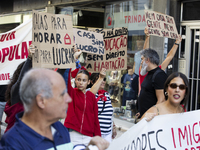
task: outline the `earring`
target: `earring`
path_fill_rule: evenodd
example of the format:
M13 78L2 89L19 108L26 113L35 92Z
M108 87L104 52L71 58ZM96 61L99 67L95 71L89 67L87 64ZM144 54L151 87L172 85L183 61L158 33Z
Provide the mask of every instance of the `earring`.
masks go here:
M168 96L168 94L169 93L165 92L165 96Z

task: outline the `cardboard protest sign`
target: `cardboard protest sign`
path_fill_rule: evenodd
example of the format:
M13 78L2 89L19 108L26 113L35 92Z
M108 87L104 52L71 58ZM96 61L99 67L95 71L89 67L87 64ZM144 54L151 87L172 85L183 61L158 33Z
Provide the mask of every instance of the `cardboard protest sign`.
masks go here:
M82 50L84 52L96 54L101 55L105 54L104 53L104 43L102 34L88 31L79 29L75 29L74 27L73 31L74 31L75 42L76 48Z
M156 12L155 11L145 10L145 14L146 22L149 32L150 36L151 35L162 37L165 37L174 39L178 38L178 34L175 22L173 17L171 16Z
M89 54L87 56L87 62L86 67L88 71L95 72L100 72L102 68L106 68L107 71L116 70L123 70L127 68L127 38L128 32L127 28L121 27L123 28L104 29L88 29L91 31L95 31L95 32L103 34L104 41L104 45L105 55Z
M154 118L149 122L148 122L144 119L132 127L128 130L120 137L114 140L113 140L108 149L108 150L112 150L116 149L121 150L129 150L127 149L136 150L154 150L152 149L159 150L199 150L200 148L200 117L199 119L200 110L196 111L194 111L183 113L178 114L162 115L157 116Z
M10 79L17 68L19 64L26 60L26 59L28 55L28 48L31 43L32 33L31 35L32 25L32 19L30 19L17 27L5 33L1 33L0 36L0 85L4 85L8 84Z
M53 14L45 13L44 12L40 13L36 11L33 11L33 22L32 35L32 39L33 43L36 48L35 53L33 57L33 67L52 68L75 68L75 63L74 52L72 48L73 44L73 34L72 21L72 17L68 15L57 15Z

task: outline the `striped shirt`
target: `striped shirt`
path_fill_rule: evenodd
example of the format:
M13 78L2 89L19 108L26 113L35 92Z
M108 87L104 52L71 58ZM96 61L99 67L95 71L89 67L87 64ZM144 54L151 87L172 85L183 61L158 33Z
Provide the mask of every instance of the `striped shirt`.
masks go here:
M104 101L101 100L101 99L97 102L98 106L98 117L100 125L101 134L109 134L107 133L111 132L112 128L112 122L113 108L112 106L110 97L108 92L105 92L104 95L105 96L107 97L107 102L106 100L105 103L104 110L103 108L104 102ZM98 93L94 96L96 96L97 99L98 97ZM103 109L103 111L101 110Z

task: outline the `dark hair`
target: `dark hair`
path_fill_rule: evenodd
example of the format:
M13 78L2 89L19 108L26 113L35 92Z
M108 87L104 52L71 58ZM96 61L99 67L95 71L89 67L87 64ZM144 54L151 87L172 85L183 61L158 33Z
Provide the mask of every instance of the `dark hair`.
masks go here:
M99 77L99 73L92 73L90 77L90 81L91 81L87 88L91 88L96 81L97 81Z
M145 58L149 59L150 62L154 64L159 65L159 60L160 62L159 57L158 53L154 50L149 48L148 48L149 49L145 49L141 51L141 55Z
M81 73L82 73L88 76L88 81L90 79L90 75L88 71L86 70L82 69L78 71L77 75Z
M12 77L13 78L11 78L6 90L5 95L5 101L9 104L7 105L11 105L11 90L12 86L16 83L20 74L22 68L25 62L26 61L22 62L23 63L19 64Z
M185 106L189 98L189 83L187 78L183 73L177 72L175 72L171 74L166 80L164 86L164 94L167 90L168 86L171 81L172 80L177 77L180 77L183 81L187 87L186 90L185 96L183 100L182 100L180 104L183 104ZM165 99L167 100L168 96L165 95Z

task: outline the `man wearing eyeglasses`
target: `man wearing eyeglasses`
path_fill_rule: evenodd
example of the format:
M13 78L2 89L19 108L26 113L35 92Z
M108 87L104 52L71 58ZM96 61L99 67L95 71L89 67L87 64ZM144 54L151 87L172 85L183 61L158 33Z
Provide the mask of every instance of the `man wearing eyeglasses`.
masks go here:
M158 67L159 61L159 57L158 53L154 50L149 48L150 49L146 49L141 52L141 62L142 66L141 71L140 70L141 75L145 75L148 71L148 73L141 85L141 89L140 94L138 100L140 117L151 107L154 105L162 102L165 101L164 92L164 84L167 77L166 73Z

